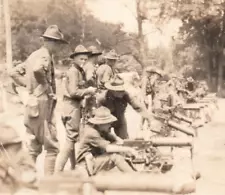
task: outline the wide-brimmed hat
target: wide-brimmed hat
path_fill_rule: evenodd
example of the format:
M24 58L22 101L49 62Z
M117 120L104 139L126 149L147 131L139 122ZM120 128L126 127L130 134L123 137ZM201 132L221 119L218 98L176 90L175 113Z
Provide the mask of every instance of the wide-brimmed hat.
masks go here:
M46 30L42 36L42 37L54 40L59 41L63 43L68 44L68 43L64 38L64 36L60 30L57 25L50 25Z
M90 118L88 121L93 124L107 124L112 123L118 120L117 119L117 118L112 115L109 109L103 106L99 107L99 108L95 110L94 115L94 117Z
M109 90L116 91L125 91L124 82L122 78L117 75L114 77L109 81L105 83L105 87Z
M163 72L159 69L154 67L147 67L146 69L145 67L145 71L149 73L154 73L160 75L158 76L163 76Z
M194 82L194 79L192 77L188 77L187 80L189 82Z
M75 48L74 52L70 55L70 58L74 58L75 56L83 54L88 55L90 55L92 53L86 49L83 45L79 45Z
M105 54L104 58L106 59L117 60L119 59L119 57L115 50L110 50L109 52Z
M182 88L178 87L180 88L177 88L177 92L179 92L189 94L189 93L186 89Z
M90 56L97 56L102 54L102 52L97 49L98 48L94 46L90 46L89 48L88 46L88 51L92 52L91 53Z

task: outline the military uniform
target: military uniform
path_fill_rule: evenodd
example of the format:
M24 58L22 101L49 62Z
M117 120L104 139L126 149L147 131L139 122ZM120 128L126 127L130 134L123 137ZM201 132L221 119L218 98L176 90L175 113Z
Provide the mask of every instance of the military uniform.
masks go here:
M77 160L80 166L87 168L87 171L90 176L95 175L101 171L108 171L116 166L120 171L125 172L133 172L133 170L130 166L125 160L124 157L117 154L110 154L105 151L108 145L117 141L117 137L108 130L104 131L99 131L97 125L106 124L110 124L115 121L116 121L116 117L112 116L107 108L101 107L96 110L95 117L89 119L89 125L86 126L81 136L79 150Z
M54 119L54 112L56 104L55 93L56 95L55 75L52 56L47 48L43 46L38 50L32 53L24 63L20 65L16 66L11 75L18 84L26 87L28 95L25 105L24 122L29 139L27 144L30 154L35 162L37 157L42 151L42 145L47 152L45 159L45 174L52 174L54 170L54 166L57 154L58 154L58 142L57 138L56 125ZM50 39L56 42L61 43L68 43L63 39L63 35L60 31L56 25L50 25L42 36L46 41ZM25 71L25 77L20 75Z
M32 136L28 144L29 152L32 157L36 161L37 156L42 152L42 144L47 151L47 159L49 155L49 157L56 156L58 152L58 141L56 136L56 132L55 123L53 120L53 116L54 106L55 102L49 95L56 92L55 84L54 69L53 64L52 57L46 48L43 47L38 50L32 53L26 61L26 62L15 68L13 75L18 80L20 76L20 72L23 68L26 72L26 77L24 77L18 82L26 86L29 95L26 104L24 116L25 118L25 125L27 129L27 133Z
M160 76L160 77L162 76L162 72L159 70L155 68L149 67L148 66L145 70L145 75L143 75L142 86L143 93L145 98L146 98L148 102L147 102L146 106L148 106L149 113L150 111L151 113L153 108L156 109L160 107L161 107L161 103L158 96L157 98L157 94L158 95L160 90L157 85L157 83L151 83L151 75L148 74L156 74Z
M97 67L97 63L96 65L98 57L99 56L103 53L99 51L98 50L95 46L91 46L87 49L92 53L89 56L88 62L84 64L83 69L85 73L87 84L90 86L97 87L96 73Z
M115 73L116 73L114 67L109 66L111 65L105 64L100 65L97 69L96 74L97 80L97 84L98 88L103 89L105 89L104 84L114 77ZM112 50L104 56L105 59L112 60L117 60L118 58L118 57L114 50Z
M63 109L62 118L66 131L66 141L62 150L60 153L56 164L55 171L58 172L63 170L66 163L68 159L74 150L74 145L78 140L80 126L81 116L82 101L83 101L85 96L89 95L90 93L87 87L86 79L84 70L80 66L76 64L72 64L68 71L67 71L64 82L64 86ZM81 45L78 45L75 50L76 55L79 55L79 53L85 54L89 54L88 50Z
M114 132L115 130L116 135L123 139L129 138L128 137L127 126L127 122L125 116L125 111L127 107L128 103L129 104L138 112L141 113L144 118L149 119L149 116L146 109L141 104L138 100L134 98L126 92L124 90L124 94L123 97L115 97L113 94L113 90L108 90L103 98L99 100L99 105L107 107L111 112L117 119L117 121L112 124L112 127L114 127ZM109 81L107 84L110 83Z

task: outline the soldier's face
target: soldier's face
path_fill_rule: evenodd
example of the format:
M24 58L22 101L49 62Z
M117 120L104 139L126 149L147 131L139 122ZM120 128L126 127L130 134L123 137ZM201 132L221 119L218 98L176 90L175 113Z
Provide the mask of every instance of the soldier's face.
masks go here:
M151 84L153 84L161 77L157 74L152 74L151 77Z
M114 66L116 64L116 60L112 59L107 59L107 64L111 66Z
M81 54L83 55L78 55L73 58L73 62L81 67L85 64L88 59L88 55L85 55Z
M110 132L111 124L112 123L107 123L109 124L102 124L98 125L98 129L102 132Z

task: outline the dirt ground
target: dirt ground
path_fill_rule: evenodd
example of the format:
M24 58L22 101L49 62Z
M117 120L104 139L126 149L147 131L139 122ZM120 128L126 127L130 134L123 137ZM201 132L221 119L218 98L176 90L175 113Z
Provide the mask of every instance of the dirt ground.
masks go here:
M225 195L225 171L224 167L225 163L225 117L224 119L225 111L225 99L219 99L219 110L215 112L213 117L213 121L203 127L204 128L199 129L199 136L195 139L194 166L196 170L200 171L202 177L197 182L197 189L195 195ZM138 133L140 122L140 116L134 111L129 107L126 112L127 118L128 126L130 137L135 137L140 133ZM182 152L186 149L178 151L177 152L179 157L184 156L186 157L186 164L181 161L177 161L179 168L177 173L181 175L188 169L190 170L190 160L188 163L189 156L187 157L188 151ZM21 127L19 132L25 140L24 128L22 128L22 116L13 122L16 128ZM38 160L37 165L37 169L41 177L43 174L43 155L41 155ZM65 134L61 123L58 123L59 135L59 139L62 146ZM11 124L11 119L5 115L4 122L8 120ZM57 121L60 121L60 116L61 115L57 114Z

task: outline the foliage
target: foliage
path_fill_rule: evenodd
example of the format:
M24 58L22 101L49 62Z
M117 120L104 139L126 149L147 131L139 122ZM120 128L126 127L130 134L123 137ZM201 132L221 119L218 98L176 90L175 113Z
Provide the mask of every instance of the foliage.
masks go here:
M11 13L12 32L13 58L17 60L25 60L29 54L40 47L41 43L39 38L44 32L48 25L54 24L58 25L61 30L65 35L65 37L70 43L68 47L67 47L61 52L60 57L67 58L68 54L79 44L83 44L86 46L94 45L98 46L103 50L116 49L120 53L131 53L129 41L132 40L134 35L129 35L121 30L122 26L121 24L114 24L102 22L95 18L85 6L84 6L82 1L64 0L59 1L55 0L41 0L37 1L33 0L12 0L10 5ZM84 37L81 36L84 30Z

